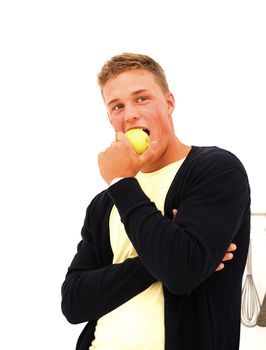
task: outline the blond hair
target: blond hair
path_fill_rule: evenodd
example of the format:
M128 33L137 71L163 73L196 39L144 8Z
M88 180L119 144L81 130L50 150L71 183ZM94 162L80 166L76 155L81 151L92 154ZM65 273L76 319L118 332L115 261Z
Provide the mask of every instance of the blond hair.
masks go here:
M153 60L153 59L146 55L131 53L125 53L118 55L114 56L109 60L105 63L98 75L98 83L102 91L105 84L108 80L115 77L121 73L130 70L144 70L148 71L152 73L156 81L159 85L164 93L169 92L169 88L166 79L165 74L162 68L159 63Z

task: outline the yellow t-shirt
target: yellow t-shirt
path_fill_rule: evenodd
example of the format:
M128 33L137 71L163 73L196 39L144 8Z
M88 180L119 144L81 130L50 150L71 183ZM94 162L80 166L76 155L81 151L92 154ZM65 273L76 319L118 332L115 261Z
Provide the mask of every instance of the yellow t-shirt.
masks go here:
M97 323L95 331L95 337L89 350L164 350L164 300L162 282L156 282L148 288L114 310L100 318ZM166 195L176 173L184 160L184 158L152 173L138 173L136 177L146 195L154 202L159 210L164 214L164 204ZM115 205L112 209L109 221L110 229L110 239L113 252L113 263L120 263L124 261L128 258L132 258L138 256L126 233Z

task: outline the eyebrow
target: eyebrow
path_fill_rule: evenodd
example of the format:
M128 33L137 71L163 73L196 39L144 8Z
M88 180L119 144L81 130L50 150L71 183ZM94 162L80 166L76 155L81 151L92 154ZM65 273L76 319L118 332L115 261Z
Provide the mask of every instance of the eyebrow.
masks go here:
M149 91L146 89L140 89L138 90L137 90L133 92L132 93L133 96L137 95L144 92ZM119 101L119 98L114 98L116 99L113 99L109 102L107 103L107 107L108 106L114 103Z

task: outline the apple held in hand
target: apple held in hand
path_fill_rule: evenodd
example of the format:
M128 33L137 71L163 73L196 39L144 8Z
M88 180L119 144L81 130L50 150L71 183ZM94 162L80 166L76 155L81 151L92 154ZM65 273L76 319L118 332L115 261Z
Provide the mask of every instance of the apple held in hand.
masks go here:
M125 134L129 140L133 147L136 152L136 153L140 154L142 153L148 148L150 141L149 137L147 133L141 129L132 129L128 131Z

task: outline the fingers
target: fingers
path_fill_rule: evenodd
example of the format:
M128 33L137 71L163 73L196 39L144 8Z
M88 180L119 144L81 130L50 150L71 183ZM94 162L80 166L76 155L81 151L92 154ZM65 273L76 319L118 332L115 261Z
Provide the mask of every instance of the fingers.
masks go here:
M233 259L233 254L231 253L226 253L222 261L228 261Z
M128 139L123 132L116 132L115 137L115 139L110 145L107 149L117 148L121 147L121 144L126 145L127 149L127 152L133 149Z
M148 163L152 160L152 158L154 155L157 144L157 141L152 141L149 146L144 152L139 155L138 154L138 159L140 163L140 164L144 165ZM130 149L133 149L131 144L129 140L125 134L123 132L119 131L117 132L116 133L116 141L114 141L118 143L121 142L130 146Z
M232 243L228 246L228 248L226 254L224 256L222 261L224 262L227 261L232 260L234 256L233 253L233 252L237 250L237 248L236 244ZM216 269L215 271L217 272L218 271L222 271L220 270L224 269L225 265L226 264L220 263Z
M119 131L117 132L116 133L116 141L119 142L126 142L124 143L130 144L129 140L128 139L124 133L120 131Z
M231 243L229 246L227 251L222 261L228 261L232 259L233 259L233 254L232 252L236 251L237 247L234 243Z
M116 140L113 142L118 145L124 144L122 145L126 146L127 153L128 152L132 152L132 154L136 154L136 153L133 148L131 143L128 138L123 132L119 131L117 132L116 133Z
M172 211L173 215L173 220L174 220L178 211L177 209L173 209Z
M236 251L237 247L236 244L232 243L231 243L228 248L227 251L228 252Z
M220 263L218 267L217 267L215 271L218 272L216 271L221 271L223 269L225 265L222 263Z
M157 146L157 141L152 141L146 151L143 152L139 157L139 158L143 165L144 164L148 163L152 158L154 154L155 150Z

